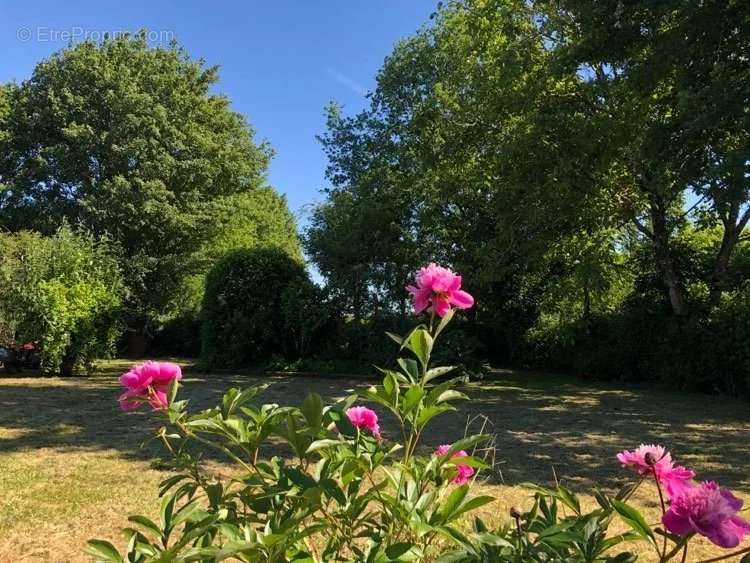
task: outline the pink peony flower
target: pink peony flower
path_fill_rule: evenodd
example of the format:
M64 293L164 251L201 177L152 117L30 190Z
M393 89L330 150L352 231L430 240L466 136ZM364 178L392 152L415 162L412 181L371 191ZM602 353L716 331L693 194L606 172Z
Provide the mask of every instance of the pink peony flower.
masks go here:
M138 392L129 390L124 393L118 398L121 410L126 411L133 410L139 407L142 401L139 399L148 391Z
M724 548L735 548L750 531L750 523L736 515L744 503L726 489L722 489L714 482L704 482L686 488L672 500L670 507L664 515L662 521L668 531L680 535L696 532L706 537L715 544Z
M453 479L451 483L458 485L468 482L474 474L474 470L471 466L463 464L456 464L457 475ZM444 444L439 446L435 451L435 455L442 456L447 454L451 446L446 444ZM464 450L459 450L453 454L452 459L469 456Z
M154 389L151 394L148 401L154 410L160 410L168 407L169 405L167 395L165 391L157 389Z
M181 368L176 364L169 362L148 361L142 364L133 366L119 378L120 384L127 389L118 399L122 410L132 410L139 407L146 400L156 410L166 408L168 404L166 392L171 382L182 378Z
M685 489L691 486L691 481L695 474L692 470L679 466L674 465L670 454L664 447L657 445L646 445L642 444L632 452L627 450L617 454L617 458L624 467L629 467L643 477L654 474L666 492L669 498L673 498Z
M441 317L445 316L452 307L457 307L461 309L469 309L474 303L474 298L468 293L461 290L462 277L448 269L432 263L416 272L416 286L409 285L406 289L413 296L415 313L418 314L425 310L431 310Z
M352 425L359 429L367 429L376 439L381 440L381 438L377 414L372 410L363 406L348 408L345 413Z

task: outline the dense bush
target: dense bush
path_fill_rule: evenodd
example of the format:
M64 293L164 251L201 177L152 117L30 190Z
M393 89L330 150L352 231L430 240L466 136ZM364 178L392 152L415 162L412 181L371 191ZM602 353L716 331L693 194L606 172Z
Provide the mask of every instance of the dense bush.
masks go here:
M85 233L76 233L64 226L53 237L45 237L33 232L0 235L0 331L6 338L24 342L39 342L42 368L45 372L69 375L80 369L89 367L93 359L107 355L112 349L119 333L119 316L122 294L122 283L116 260L105 243Z
M201 323L199 314L192 311L186 311L163 323L155 328L153 338L149 343L148 350L151 356L175 356L191 358L196 358L200 356L201 346Z
M299 290L302 285L311 283L303 266L283 251L271 248L235 250L226 255L208 274L202 308L202 359L209 366L237 366L248 365L276 354L291 356L308 340L307 329L302 326L304 314L291 314L297 309L305 307L307 299L314 299L315 291L311 289ZM291 343L286 335L291 332L297 334Z
M725 296L717 307L706 313L682 319L664 315L657 305L624 308L624 310L593 316L585 322L580 320L530 332L527 356L528 365L571 372L583 376L628 381L661 383L673 389L708 392L719 392L746 397L750 384L750 288L745 286Z

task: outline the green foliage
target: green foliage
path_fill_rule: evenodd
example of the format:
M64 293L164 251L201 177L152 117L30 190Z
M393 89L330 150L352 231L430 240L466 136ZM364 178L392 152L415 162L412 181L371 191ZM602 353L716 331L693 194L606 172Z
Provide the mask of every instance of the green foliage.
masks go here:
M311 283L303 266L287 254L275 248L239 249L229 253L208 273L202 309L202 359L210 366L238 366L247 365L275 354L293 353L309 338L308 329L298 323L304 320L304 316L292 309L316 291L303 285ZM289 350L290 343L286 336L288 329L296 332L294 350ZM285 297L291 300L288 304L283 301Z
M127 290L125 303L132 318L157 317L169 311L182 287L184 277L197 265L193 255L215 234L211 232L215 218L264 182L264 175L271 152L267 146L253 143L253 133L242 115L231 110L229 100L211 92L218 78L217 68L189 58L179 46L150 48L144 33L131 36L119 34L97 43L85 42L60 51L37 65L30 79L9 90L9 98L0 97L0 129L8 132L0 138L0 226L13 230L30 228L52 234L64 220L82 225L97 235L106 234L121 250L119 258Z
M165 316L167 324L172 324L173 317L178 319L190 316L198 316L205 289L206 275L225 255L233 250L262 247L272 247L281 250L297 261L302 261L301 247L294 217L287 205L286 198L269 187L261 187L251 191L224 197L216 201L212 212L208 238L193 256L187 274L180 280L181 284Z
M62 372L67 375L80 368L88 368L93 359L107 355L111 351L120 331L119 317L122 295L122 279L116 261L105 241L101 241L86 233L74 233L69 227L62 227L53 237L45 237L25 230L15 234L0 234L0 332L5 338L22 342L34 341L40 344L43 370L51 373Z
M165 425L156 433L171 452L176 473L161 484L161 509L157 520L138 515L129 517L134 526L125 529L127 545L123 554L103 539L89 541L88 552L103 561L206 561L232 557L242 561L301 561L316 562L342 560L390 562L432 559L446 542L462 537L458 524L472 512L494 500L490 497L471 495L469 483L452 484L458 463L478 469L488 468L482 459L473 456L451 457L461 449L470 450L490 437L476 434L454 443L445 455L417 455L420 436L433 417L456 410L453 403L465 397L450 380L435 384L432 380L452 369L430 367L430 356L435 341L444 324L433 328L420 325L403 338L395 336L406 356L399 359L400 370L384 370L383 383L369 389L365 396L391 411L403 429L402 439L394 442L381 438L373 428L355 427L346 412L358 398L353 395L326 406L318 395L310 394L299 407L284 407L274 404L255 405L253 400L266 386L227 390L218 406L195 414L187 411L187 401L177 400L177 381L171 385L169 406L162 411ZM237 465L239 476L228 481L206 478L198 457L191 456L189 445L196 442L219 452ZM271 441L284 443L291 458L262 459L259 452ZM266 250L265 261L274 260ZM234 253L235 261L243 254Z
M178 400L179 382L175 379L168 389L169 403L158 412L163 424L155 433L168 450L175 473L160 484L158 518L130 515L124 552L104 540L90 540L86 551L100 562L216 561L228 558L250 562L307 562L344 561L361 562L518 563L523 562L634 563L639 556L627 550L627 542L645 542L663 563L685 557L694 532L677 536L649 523L628 500L650 478L642 475L611 497L596 489L597 507L587 511L576 494L560 484L553 489L523 483L532 496L529 510L512 508L509 520L493 531L474 513L496 499L471 493L478 472L492 469L481 454L492 437L480 434L467 436L436 452L420 452L420 437L437 416L452 416L456 402L467 398L457 387L454 366L432 366L435 345L453 316L453 310L442 319L431 318L428 325L420 324L404 336L388 334L400 349L395 369L381 369L382 383L370 387L362 398L389 412L400 430L400 436L381 435L375 411L369 410L369 420L350 416L358 395L346 396L327 406L318 394L310 394L296 407L254 402L268 385L228 389L217 406L193 414L185 400ZM237 467L231 479L208 476L191 446L199 445L221 454ZM286 448L286 457L262 458L262 451L269 445ZM623 523L615 533L609 531L616 519ZM748 547L727 555L721 559L748 552Z
M331 307L327 299L326 293L306 277L293 280L285 287L281 296L281 311L283 319L285 333L290 344L292 354L298 358L306 356L310 350L311 340L316 334L330 319L332 315Z
M590 355L623 359L602 373L648 371L645 366L630 369L638 355L698 372L678 376L676 366L657 377L678 386L732 389L692 361L673 362L675 356L696 346L698 327L712 323L713 311L747 280L747 226L750 221L750 185L747 181L750 132L744 87L750 75L743 53L750 47L747 25L748 5L739 2L721 3L582 1L457 0L440 4L429 25L397 44L379 72L369 108L347 117L334 105L329 108L328 131L320 138L329 160L327 200L315 209L305 239L306 249L345 311L359 320L378 316L381 311L405 313L402 288L414 267L433 260L453 264L471 277L483 340L498 364L540 363L526 354L530 344L551 368L571 367L560 345L574 338L582 345L612 344ZM637 331L646 323L654 339L639 339ZM584 371L596 370L603 364L594 357ZM591 332L603 323L609 326L604 337ZM634 344L613 354L616 342Z
M667 315L669 305L663 301L659 306L652 306L647 302L630 302L621 310L595 315L585 321L568 321L536 329L530 333L525 359L528 365L540 368L561 369L591 378L608 378L622 381L655 382L669 388L714 393L719 392L747 398L750 388L750 351L747 345L748 329L748 290L744 287L725 295L719 305L705 316L680 320Z

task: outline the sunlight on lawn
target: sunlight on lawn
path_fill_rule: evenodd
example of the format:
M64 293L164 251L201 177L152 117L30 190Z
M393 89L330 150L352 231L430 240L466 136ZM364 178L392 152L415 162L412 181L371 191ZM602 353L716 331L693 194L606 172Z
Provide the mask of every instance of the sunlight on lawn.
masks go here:
M645 390L621 390L606 386L594 387L570 379L515 372L495 372L496 379L468 386L470 398L457 415L438 418L423 442L427 449L462 436L466 419L481 413L488 415L497 438L499 464L493 478L481 488L499 499L482 511L489 521L501 526L511 505L528 506L528 492L516 485L528 480L551 484L555 476L576 491L584 490L596 482L613 490L628 479L613 457L618 450L644 442L659 441L671 447L679 460L694 467L702 477L716 479L748 499L750 484L744 470L750 461L745 444L750 430L745 403L720 398ZM139 445L149 437L153 425L147 413L121 413L117 407L118 386L114 376L127 364L107 361L96 376L88 379L26 378L0 379L0 495L4 505L0 517L0 561L87 561L81 550L87 538L104 536L119 544L119 529L127 524L127 515L138 512L153 516L158 509L157 484L169 474L151 468L149 459L159 452L158 444ZM274 384L262 397L265 402L296 403L312 390L328 398L339 397L368 385L360 379L268 376ZM258 383L260 376L188 373L183 391L195 409L213 403L228 386ZM659 518L653 493L643 489L636 500L653 523ZM717 553L706 541L699 541L693 556ZM394 435L396 428L383 416L384 435ZM643 546L643 561L652 560ZM219 462L211 462L216 470L223 471Z

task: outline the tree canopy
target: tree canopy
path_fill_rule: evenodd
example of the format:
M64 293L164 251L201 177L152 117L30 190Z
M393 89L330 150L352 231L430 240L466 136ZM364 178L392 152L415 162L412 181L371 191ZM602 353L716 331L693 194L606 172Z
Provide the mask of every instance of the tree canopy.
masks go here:
M217 68L191 58L176 43L167 48L150 48L144 34L108 38L100 43L86 42L65 49L37 65L30 79L7 88L7 96L0 97L0 115L5 133L0 139L0 227L12 230L33 229L50 235L63 221L86 227L96 234L108 236L120 249L121 265L127 290L126 304L132 318L141 319L165 313L181 289L181 279L201 262L194 257L215 234L214 222L231 206L250 200L253 191L265 186L265 171L272 153L268 145L255 143L252 130L242 115L232 110L228 98L212 92L218 78ZM277 228L294 230L285 215Z
M594 316L629 314L636 309L658 311L652 319L706 319L731 293L740 290L750 273L743 264L750 213L750 144L748 140L750 9L742 2L678 2L459 0L443 3L425 28L398 43L379 72L369 108L347 117L334 105L329 110L328 130L320 139L329 158L327 200L316 209L305 239L308 252L328 281L351 302L398 311L409 272L429 259L451 263L476 281L478 320L491 323L496 339L513 335L527 341L539 329L581 322L587 339L594 336ZM608 330L627 323L611 321Z

